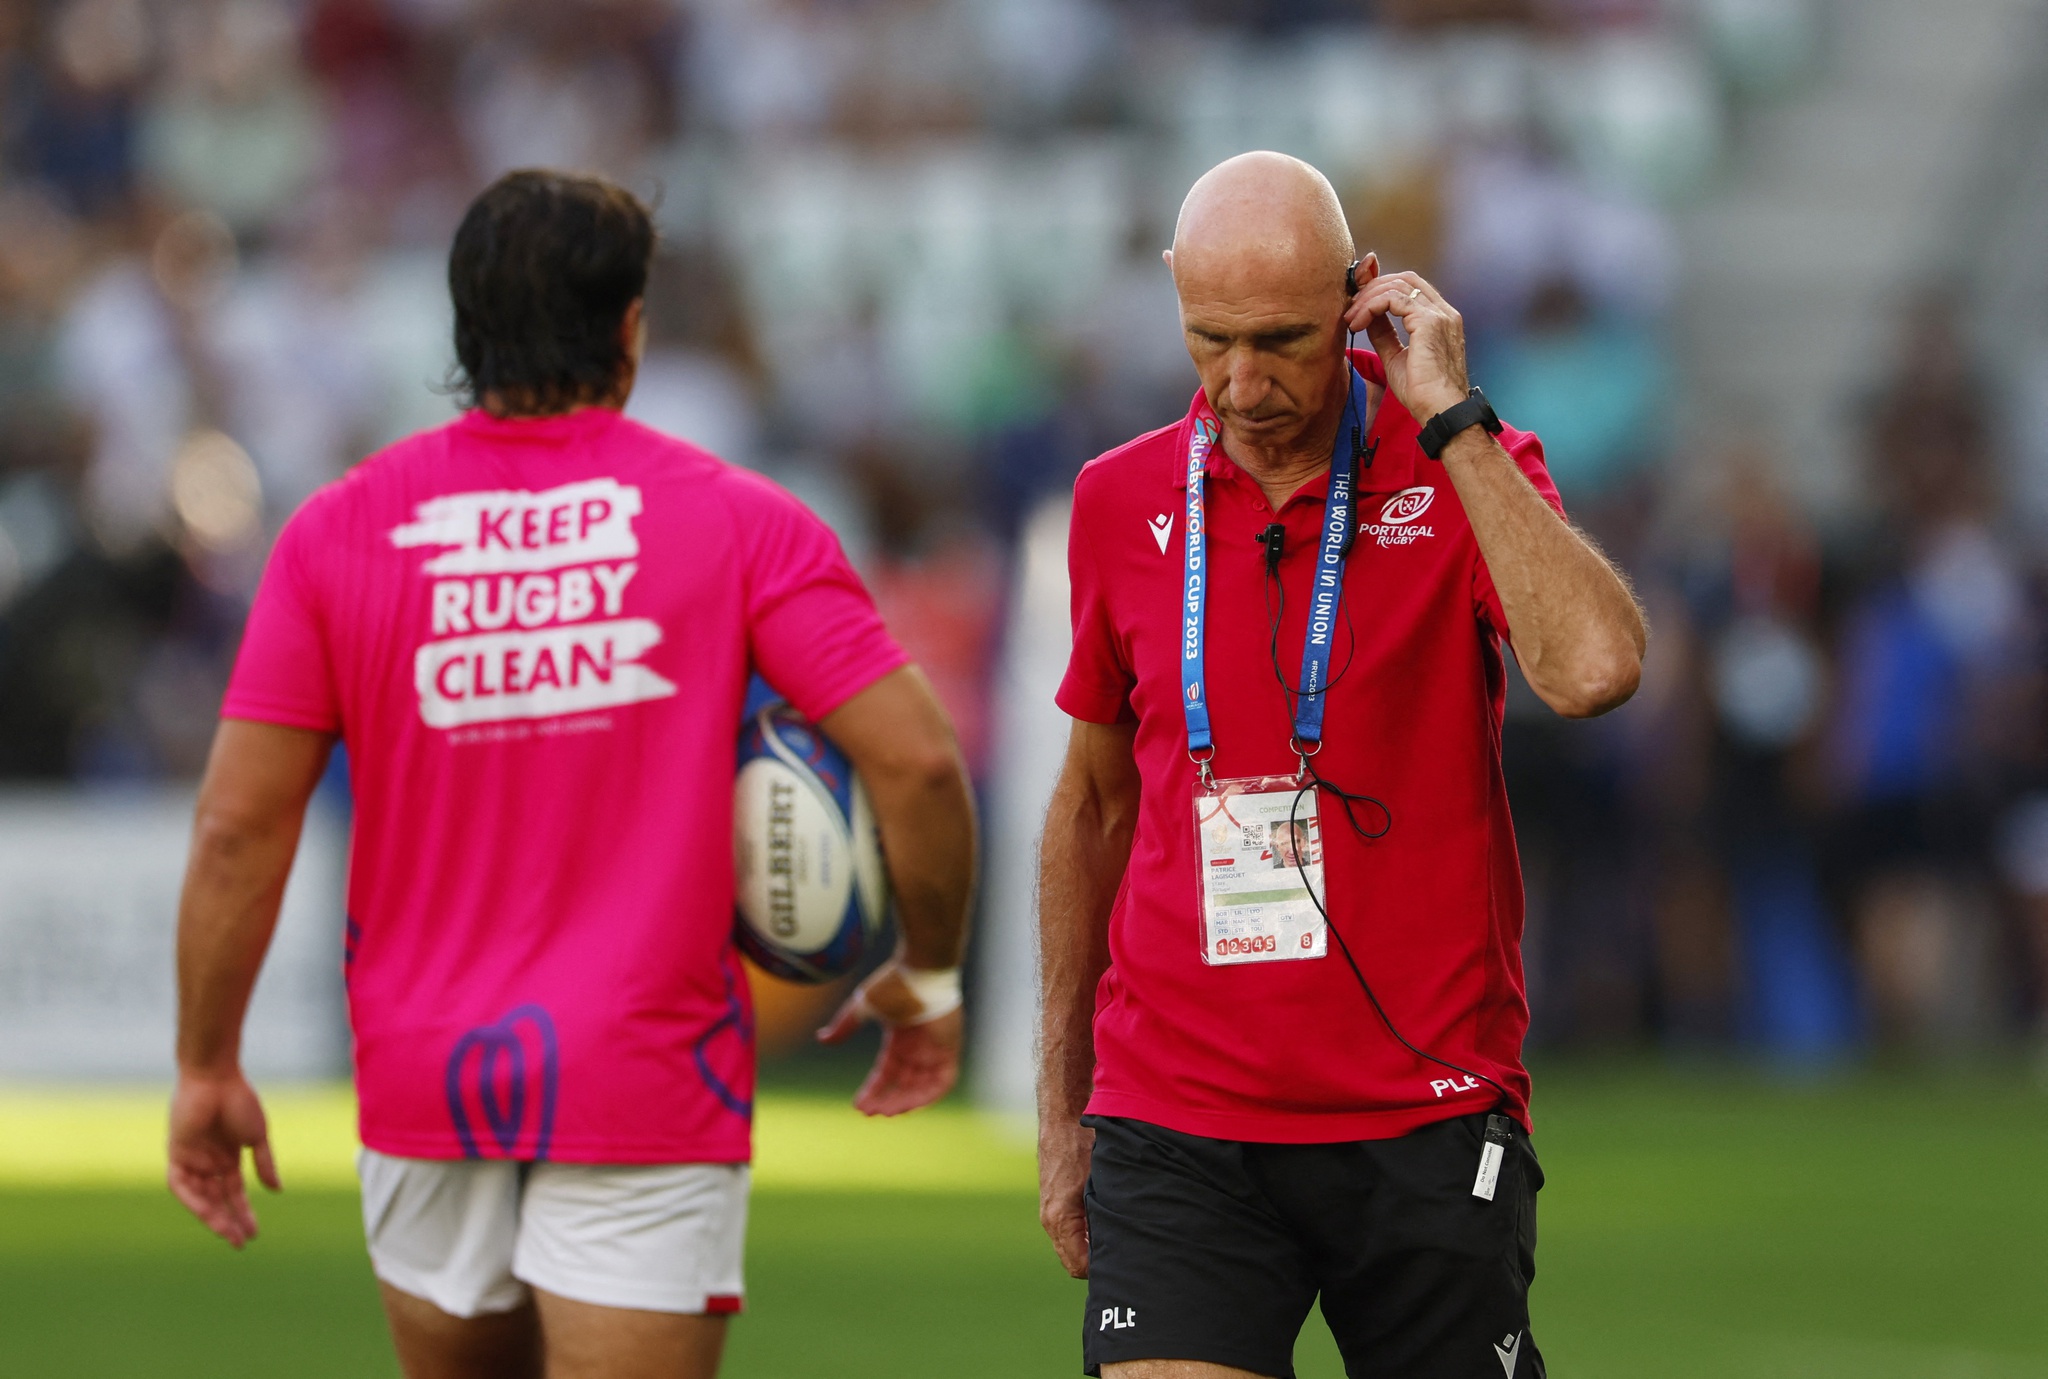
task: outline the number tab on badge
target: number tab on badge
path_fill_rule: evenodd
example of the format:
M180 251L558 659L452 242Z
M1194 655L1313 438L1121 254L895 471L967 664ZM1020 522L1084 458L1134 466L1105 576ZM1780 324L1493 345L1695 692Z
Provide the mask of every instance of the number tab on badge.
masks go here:
M1291 776L1220 780L1195 795L1202 910L1202 957L1211 965L1321 958L1327 954L1323 865L1316 792Z

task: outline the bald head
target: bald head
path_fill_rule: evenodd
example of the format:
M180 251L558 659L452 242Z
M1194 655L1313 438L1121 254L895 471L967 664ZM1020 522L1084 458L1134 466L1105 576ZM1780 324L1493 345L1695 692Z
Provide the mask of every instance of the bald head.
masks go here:
M1207 290L1254 294L1341 293L1345 270L1355 253L1340 201L1330 183L1315 167L1287 155L1262 151L1238 155L1212 168L1193 185L1180 210L1170 262L1184 295L1193 280Z
M1354 254L1338 196L1324 176L1302 161L1269 151L1232 157L1200 178L1185 199L1168 259L1178 292L1184 336L1207 398L1223 424L1225 450L1241 464L1285 467L1304 457L1312 464L1326 464L1337 414L1348 398L1350 370L1345 360L1345 271Z

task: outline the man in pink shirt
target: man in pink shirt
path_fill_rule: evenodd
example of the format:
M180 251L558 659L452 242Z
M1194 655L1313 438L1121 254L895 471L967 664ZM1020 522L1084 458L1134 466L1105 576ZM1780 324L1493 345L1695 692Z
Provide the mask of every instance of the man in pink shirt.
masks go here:
M457 356L475 406L457 421L391 446L312 498L281 533L253 610L203 787L179 923L180 1028L169 1154L172 1191L237 1248L255 1233L239 1162L246 1146L265 1185L278 1187L258 1099L238 1069L240 1020L270 935L308 799L336 740L346 743L356 805L345 958L359 1097L366 1234L402 1365L409 1376L710 1376L730 1314L739 1310L753 1087L752 1010L733 941L732 784L743 693L756 670L845 750L869 788L888 859L903 943L833 1021L834 1038L871 1016L885 1025L883 1051L855 1106L892 1115L935 1101L954 1082L961 1031L957 977L975 857L970 796L950 726L923 678L892 641L830 531L779 487L620 415L633 381L653 226L640 202L605 182L525 171L499 180L470 207L450 255Z

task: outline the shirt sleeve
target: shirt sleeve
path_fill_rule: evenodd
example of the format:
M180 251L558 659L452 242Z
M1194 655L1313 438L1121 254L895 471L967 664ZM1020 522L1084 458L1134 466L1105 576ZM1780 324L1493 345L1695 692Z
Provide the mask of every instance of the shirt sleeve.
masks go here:
M1561 517L1566 515L1562 499L1547 469L1540 440L1532 433L1505 428L1497 439L1540 495ZM1476 614L1502 638L1507 639L1510 635L1507 619L1498 593L1483 556L1478 554L1475 543L1473 591Z
M757 476L745 475L739 525L745 550L747 631L753 667L804 716L817 722L885 675L909 663L909 658L888 632L865 585L851 567L834 532L796 498Z
M222 716L329 733L341 732L343 724L317 578L307 556L321 545L313 531L321 517L317 499L288 521L270 554L244 633L222 708Z
M1107 604L1107 593L1093 544L1087 535L1085 514L1089 506L1085 493L1086 473L1078 486L1069 526L1068 557L1072 630L1072 645L1068 666L1055 698L1059 708L1075 720L1104 724L1136 721L1130 697L1136 681L1129 668Z

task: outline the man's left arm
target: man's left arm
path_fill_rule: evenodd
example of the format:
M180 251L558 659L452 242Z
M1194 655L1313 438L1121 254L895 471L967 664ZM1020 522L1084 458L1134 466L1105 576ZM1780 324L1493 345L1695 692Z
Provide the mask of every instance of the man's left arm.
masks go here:
M1625 703L1639 684L1647 623L1622 574L1541 496L1512 457L1484 428L1474 425L1454 435L1442 451L1441 463L1460 497L1501 602L1513 651L1529 685L1553 710L1567 717L1594 717ZM1469 386L1461 316L1417 274L1406 272L1370 278L1355 297L1345 317L1350 328L1365 330L1386 367L1390 387L1403 406L1422 423L1465 399ZM1410 339L1404 347L1391 326L1390 317L1400 317Z
M241 1024L275 925L309 801L327 762L334 735L265 723L228 719L219 726L200 791L191 849L179 909L177 940L177 1079L170 1114L167 1181L174 1195L209 1228L238 1249L257 1233L243 1178L242 1152L250 1149L259 1179L274 1192L279 1187L262 1108L240 1065Z

